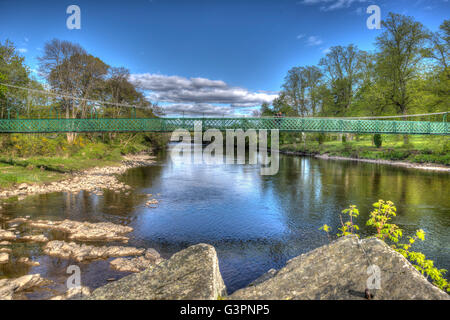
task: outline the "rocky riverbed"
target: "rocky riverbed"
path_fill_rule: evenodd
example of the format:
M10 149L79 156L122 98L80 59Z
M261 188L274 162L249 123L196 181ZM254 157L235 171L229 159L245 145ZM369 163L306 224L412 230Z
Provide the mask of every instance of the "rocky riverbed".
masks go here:
M41 265L27 257L12 256L13 248L21 243L32 243L39 246L45 255L78 263L89 263L93 261L114 259L109 262L111 270L130 273L139 272L157 266L164 260L155 249L136 248L127 246L108 245L104 243L113 242L128 242L127 234L133 231L133 228L106 222L92 223L67 220L60 221L34 220L24 217L3 221L3 225L13 225L21 230L16 233L12 231L0 228L0 265L23 265L31 267ZM17 278L0 280L0 300L19 299L26 298L26 293L53 284L51 280L42 278L40 274L33 274ZM82 297L88 295L91 290L87 287L83 287L78 290L69 289L65 292L61 292L51 298L57 300ZM69 241L52 239L51 231L59 231L61 237Z
M4 266L8 269L14 268L21 265L28 268L38 267L40 263L22 255L21 247L25 244L35 246L47 256L83 264L101 260L108 261L109 268L118 272L130 273L137 272L156 266L164 260L155 249L138 248L119 245L107 245L107 243L128 243L129 238L128 234L134 231L132 227L108 222L88 222L68 220L62 220L58 221L33 219L29 216L16 217L12 219L0 213L0 267ZM79 173L74 174L65 180L42 185L33 185L21 184L16 189L0 191L0 200L17 196L19 201L30 195L57 192L77 193L82 190L99 195L103 195L103 190L112 190L128 193L131 187L119 181L118 176L129 169L142 166L148 166L154 163L153 157L146 155L126 156L120 166L114 167L93 168ZM0 300L23 299L27 297L27 293L54 285L53 281L44 278L39 274L31 274L15 278L0 279ZM63 292L56 292L51 299L57 300L82 297L87 295L91 292L87 286L76 289L69 289ZM149 199L145 204L156 208L158 201L148 194Z
M63 192L76 193L82 190L95 193L101 195L104 189L126 192L131 189L131 187L119 181L116 177L129 169L144 166L148 166L154 164L154 157L147 155L130 155L125 157L119 166L102 167L100 168L96 167L82 172L72 174L68 179L62 181L39 185L35 184L32 185L23 183L13 189L0 191L0 200L15 197L21 200L30 195L57 192Z

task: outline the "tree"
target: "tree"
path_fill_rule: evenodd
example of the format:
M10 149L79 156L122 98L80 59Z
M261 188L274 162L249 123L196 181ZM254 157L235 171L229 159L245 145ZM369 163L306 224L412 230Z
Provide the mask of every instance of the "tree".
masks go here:
M377 38L376 44L380 51L378 54L377 71L385 85L385 93L387 98L396 108L399 114L406 114L410 101L408 86L417 75L418 67L424 57L423 52L426 39L428 39L428 35L421 23L414 21L411 17L407 17L399 14L389 13L388 18L382 22L382 26L386 29L381 36Z
M450 20L446 20L441 24L439 32L432 33L430 38L431 42L431 47L429 51L429 57L433 58L437 63L441 70L444 71L447 77L450 78L449 62L450 50Z
M93 110L95 106L88 103L85 99L93 99L99 96L106 76L110 67L98 58L88 54L80 45L66 41L62 41L55 39L45 44L43 56L39 58L40 64L40 69L53 89L64 94L69 94L75 98L70 99L66 98L61 99L60 103L65 113L67 118L86 117L89 111ZM68 132L67 136L69 143L73 142L76 135Z
M13 43L7 40L3 43L0 42L0 83L18 86L26 86L30 83L28 67L24 63L24 57L18 53ZM21 90L4 86L0 86L0 118L6 117L8 108L12 108L18 111L22 111L27 94Z
M269 103L265 102L263 102L261 106L261 108L260 113L259 111L260 116L265 117L269 117L273 116L273 112L270 107Z
M382 21L382 25L385 30L376 40L376 46L380 51L378 54L377 69L385 96L387 100L394 108L397 114L407 115L412 100L411 83L417 75L419 68L418 68L424 57L424 47L429 35L426 31L421 23L413 20L413 18L398 14L389 13L387 19ZM405 135L404 140L406 144L409 138Z
M307 80L305 76L304 69L303 67L292 67L288 72L285 78L284 83L282 86L284 93L284 98L289 105L301 116L306 116L307 112L306 99L305 94L307 86Z
M350 110L356 88L360 75L360 57L361 53L356 46L351 44L346 47L339 46L331 47L330 50L325 57L321 59L319 64L323 69L328 78L332 93L334 97L334 105L336 109L335 115L345 115Z

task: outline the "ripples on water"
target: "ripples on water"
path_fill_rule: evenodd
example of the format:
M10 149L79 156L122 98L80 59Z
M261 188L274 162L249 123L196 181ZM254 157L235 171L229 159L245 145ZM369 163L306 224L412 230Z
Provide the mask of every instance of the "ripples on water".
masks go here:
M280 268L291 258L327 243L327 238L318 228L324 224L331 225L334 234L339 226L339 212L350 204L358 205L361 213L358 223L363 236L373 233L364 226L372 204L379 199L391 200L397 205L398 215L395 220L405 231L405 237L421 227L427 232L427 240L416 247L434 260L439 268L450 269L450 198L448 194L450 181L448 173L429 172L382 165L344 161L328 161L305 157L280 156L280 172L275 176L261 176L258 165L198 165L174 163L167 154L161 154L158 163L152 167L131 169L121 179L135 189L130 195L106 191L102 197L82 192L76 195L60 193L35 196L5 207L2 213L13 216L30 216L41 219L70 219L82 221L108 221L132 226L134 230L128 245L142 247L153 247L166 257L193 244L208 243L216 247L219 258L221 271L229 293L243 287L271 268ZM19 267L11 264L0 268L0 276L14 277L29 273L39 273L58 282L57 289L62 289L67 278L65 271L70 262L43 256L38 245L21 244L13 250L15 255L27 256L42 263L39 267ZM81 265L83 285L97 287L106 283L108 278L117 278L125 274L111 271L106 260ZM144 206L150 193L161 202L155 210ZM33 297L44 297L43 293L35 293Z

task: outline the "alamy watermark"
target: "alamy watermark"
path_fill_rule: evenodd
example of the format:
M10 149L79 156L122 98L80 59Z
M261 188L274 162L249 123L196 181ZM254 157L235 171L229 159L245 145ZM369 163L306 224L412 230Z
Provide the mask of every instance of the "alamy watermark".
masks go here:
M381 10L379 6L375 5L371 5L367 8L366 12L367 14L371 14L368 18L366 22L367 28L371 30L374 29L381 29Z
M67 7L66 12L66 13L71 15L66 19L66 25L69 30L77 29L81 29L81 10L79 6L77 5L71 5Z
M248 141L248 163L252 165L261 164L260 175L274 175L278 173L279 167L279 130L270 130L270 154L269 156L268 137L268 130L260 130L250 129L244 132L242 129L232 130L225 130L225 144L226 144L224 157L224 139L223 132L217 129L209 129L203 132L202 121L195 121L194 126L194 142L192 145L192 137L190 132L185 129L178 129L173 132L171 136L171 142L179 142L175 147L171 149L170 154L172 161L177 163L194 164L246 164L246 141ZM203 147L203 141L210 142L206 147Z
M380 290L381 288L381 272L380 268L376 265L372 265L367 268L367 273L369 277L366 282L366 288L371 290L375 289L376 290Z

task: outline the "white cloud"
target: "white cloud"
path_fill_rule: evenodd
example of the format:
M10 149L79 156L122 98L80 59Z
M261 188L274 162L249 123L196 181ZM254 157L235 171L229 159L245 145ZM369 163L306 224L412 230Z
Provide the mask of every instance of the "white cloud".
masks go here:
M241 87L233 87L221 80L212 80L204 78L187 78L179 76L171 76L145 73L147 74L135 74L131 75L130 80L140 88L149 91L148 96L150 100L172 105L164 105L160 106L167 112L174 113L179 113L183 111L195 114L221 115L248 108L259 106L264 102L271 103L279 94L265 91L253 92Z
M296 38L298 39L301 39L305 37L305 35L304 34L300 34L299 35L298 34Z
M309 36L306 42L308 46L317 46L322 44L323 42L319 37L315 36Z
M322 48L322 53L324 54L328 54L330 51L331 53L330 48Z
M354 3L361 3L369 1L367 0L304 0L300 2L300 4L311 5L320 5L320 10L325 11L330 11L349 7Z
M24 48L20 48L16 50L21 53L25 53L28 52L28 49Z

